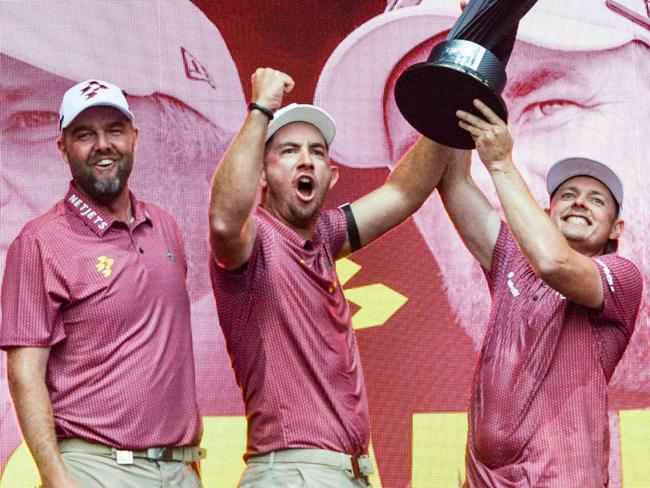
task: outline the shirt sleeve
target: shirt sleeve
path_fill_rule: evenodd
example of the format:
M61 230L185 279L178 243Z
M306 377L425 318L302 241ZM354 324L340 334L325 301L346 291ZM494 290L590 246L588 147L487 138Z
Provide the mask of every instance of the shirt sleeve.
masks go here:
M0 348L4 349L17 346L38 347L50 347L66 337L59 308L67 301L68 294L61 273L53 259L49 258L36 236L29 234L21 234L12 244L8 251L1 293L2 319L0 326Z
M593 314L592 322L600 339L601 362L608 381L613 373L629 342L634 330L642 295L643 287L641 275L637 267L630 261L615 254L611 254L593 258L599 271L602 285L604 298L602 310Z
M219 319L219 324L227 341L231 344L238 344L243 331L240 325L247 323L246 317L252 307L251 292L251 283L255 278L256 273L264 273L264 256L265 248L272 247L273 232L267 222L253 214L257 227L257 232L250 255L246 263L236 270L226 270L219 266L211 254L210 259L210 274L212 286L215 297Z
M344 212L341 208L337 208L324 213L321 222L320 232L329 240L331 252L334 257L338 255L344 244L347 236L347 222Z
M610 254L593 258L599 272L602 285L604 298L602 311L598 314L600 319L617 322L632 331L639 309L643 288L643 284L640 272L634 263L616 254Z
M504 281L504 274L507 274L508 270L506 265L510 259L513 249L517 249L516 244L508 226L505 222L501 221L499 232L492 254L492 258L489 272L482 268L485 274L491 294L493 293L496 283Z

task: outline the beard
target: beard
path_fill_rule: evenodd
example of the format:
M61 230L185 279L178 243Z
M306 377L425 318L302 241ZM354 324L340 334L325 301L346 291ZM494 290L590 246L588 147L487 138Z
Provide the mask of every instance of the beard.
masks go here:
M74 160L70 160L70 166L73 179L78 188L79 188L94 201L100 204L107 204L113 201L116 197L120 195L125 188L133 167L133 153L129 152L123 154L116 159L117 170L115 176L108 178L98 178L93 171L93 165L87 163ZM97 160L107 156L115 157L115 154L96 157Z
M294 202L289 198L287 198L287 194L295 190L291 187L288 189L279 183L277 185L270 181L266 189L266 195L263 196L263 201L270 206L279 217L292 227L299 229L309 229L319 214L325 199L330 179L321 184L320 188L315 189L315 195L312 201L307 204L302 204Z
M308 228L313 221L317 218L323 203L325 196L325 192L319 192L311 203L306 207L293 204L289 204L289 211L292 218L290 222L293 226L304 229Z

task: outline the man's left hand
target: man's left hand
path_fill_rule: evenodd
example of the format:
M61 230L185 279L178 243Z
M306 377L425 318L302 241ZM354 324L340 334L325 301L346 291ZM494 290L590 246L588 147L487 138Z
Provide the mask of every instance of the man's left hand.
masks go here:
M459 126L463 129L469 132L476 145L477 150L481 159L489 171L493 164L503 161L512 159L513 138L510 130L507 124L484 103L476 99L473 104L484 117L484 119L476 116L464 111L459 110L455 113L459 119Z

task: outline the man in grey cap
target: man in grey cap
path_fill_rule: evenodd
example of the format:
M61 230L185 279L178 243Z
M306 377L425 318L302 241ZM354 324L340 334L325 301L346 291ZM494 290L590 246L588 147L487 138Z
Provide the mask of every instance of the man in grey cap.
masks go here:
M245 107L243 93L235 65L217 28L188 0L173 0L152 6L149 2L128 1L117 2L26 0L22 2L4 2L0 10L0 44L2 117L0 163L0 275L4 268L7 249L24 224L52 206L51 195L65 192L68 179L53 144L58 134L58 106L62 95L72 83L93 76L116 81L126 91L141 130L138 153L142 171L135 172L130 183L144 199L162 206L175 216L183 232L188 252L188 284L192 306L193 337L197 363L197 392L202 414L240 415L243 408L218 326L205 263L209 255L206 220L196 215L204 208L214 162L220 159L242 118ZM5 360L3 351L0 358L0 473L9 459L21 441L6 385ZM23 478L3 479L11 485L24 483Z
M643 289L640 271L632 262L614 252L625 225L620 216L623 204L623 187L619 178L606 164L587 158L565 158L551 167L546 178L551 207L545 210L537 204L512 159L513 139L507 124L477 99L474 104L484 118L458 111L459 123L475 140L477 151L492 180L505 217L505 223L472 179L468 164L449 165L438 187L444 206L460 236L485 273L492 299L490 317L474 378L468 418L469 425L466 455L466 487L555 486L609 486L609 466L608 383L633 333Z
M647 142L650 138L650 100L648 82L650 78L650 20L647 1L639 0L617 2L569 0L565 1L540 0L520 23L517 41L508 65L509 80L504 92L513 133L517 140L514 156L537 202L546 200L545 178L550 162L569 156L579 156L607 162L619 173L626 186L627 208L645 208L650 190L650 180L639 177L647 163ZM457 0L405 0L389 3L385 13L370 20L351 33L334 51L322 71L314 100L339 120L339 136L331 151L332 158L342 165L360 168L393 167L417 135L397 110L393 96L394 82L409 65L426 60L434 44L443 40L459 13ZM479 349L482 343L488 316L488 290L474 286L482 275L481 269L459 240L437 197L432 197L413 217L432 254L440 266L446 292L461 326ZM617 404L649 406L647 392L650 388L650 336L646 333L650 307L643 306L634 336L611 381L618 399ZM643 237L649 224L647 212L629 212L619 251L637 262L645 276L650 267ZM472 171L475 181L495 208L500 209L500 203L483 164L473 164ZM612 446L612 477L620 479L620 456L618 438L615 434ZM616 412L611 412L612 427L619 423ZM614 4L624 4L625 9L613 9Z

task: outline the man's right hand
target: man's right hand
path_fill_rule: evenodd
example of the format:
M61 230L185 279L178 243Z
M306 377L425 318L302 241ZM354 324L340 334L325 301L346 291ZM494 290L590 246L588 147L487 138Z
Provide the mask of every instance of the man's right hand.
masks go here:
M292 78L281 71L270 68L258 68L251 77L252 87L252 101L272 110L274 112L281 107L284 95L290 92L293 88L295 84Z
M503 163L512 164L513 137L509 127L499 116L484 103L477 99L473 102L475 108L482 114L483 118L475 116L468 112L459 110L456 114L459 119L459 126L470 134L476 145L476 149L483 163L491 173L494 169L503 171Z

